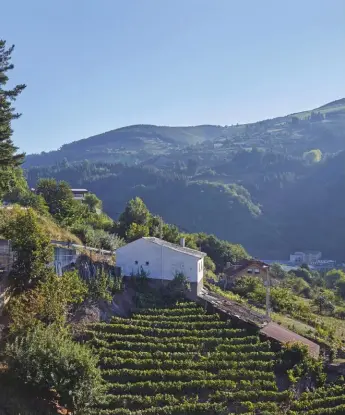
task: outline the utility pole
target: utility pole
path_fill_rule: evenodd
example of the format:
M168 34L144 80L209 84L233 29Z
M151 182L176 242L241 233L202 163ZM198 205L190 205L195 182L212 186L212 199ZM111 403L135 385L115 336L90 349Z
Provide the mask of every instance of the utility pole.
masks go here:
M264 286L265 284L266 290L266 317L269 318L270 318L270 285L271 285L269 273L269 265L268 267L267 265L263 267L266 269L266 280Z

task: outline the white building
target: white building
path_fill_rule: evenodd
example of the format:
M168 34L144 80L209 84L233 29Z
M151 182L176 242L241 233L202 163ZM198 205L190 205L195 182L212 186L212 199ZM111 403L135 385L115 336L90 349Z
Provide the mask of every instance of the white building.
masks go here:
M86 189L80 189L72 188L71 190L73 194L73 198L76 200L77 200L81 201L85 199L85 195L90 192ZM36 193L36 189L35 188L31 188L31 191L35 193Z
M320 260L323 254L319 251L311 251L307 250L309 251L297 252L293 253L295 254L290 254L290 262L293 263L297 264L301 264L305 263L306 264L310 264L312 263Z
M80 200L80 201L84 200L85 196L88 192L88 190L86 189L76 189L72 188L71 190L73 194L74 199L76 200Z
M158 238L152 237L143 237L124 246L116 249L116 265L121 268L124 276L129 276L137 273L142 267L148 275L148 278L159 280L172 280L177 273L181 272L187 277L191 285L193 293L199 293L202 287L202 283L204 270L204 261L205 253L192 249L188 248L184 246L184 239L181 239L180 245L170 243Z

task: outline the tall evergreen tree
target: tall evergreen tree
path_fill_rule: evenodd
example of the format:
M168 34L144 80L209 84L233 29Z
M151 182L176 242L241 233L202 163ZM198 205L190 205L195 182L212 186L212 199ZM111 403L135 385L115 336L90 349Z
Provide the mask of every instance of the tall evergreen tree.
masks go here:
M24 158L24 154L18 154L17 152L18 148L14 146L13 142L11 138L13 132L11 125L12 120L19 118L21 114L15 112L15 108L13 108L12 104L16 99L19 94L23 91L26 85L22 84L16 86L12 89L4 89L9 79L7 75L8 71L12 70L14 66L11 62L11 55L14 49L14 45L6 49L6 41L0 39L0 176L1 174L1 170L12 169L20 166Z

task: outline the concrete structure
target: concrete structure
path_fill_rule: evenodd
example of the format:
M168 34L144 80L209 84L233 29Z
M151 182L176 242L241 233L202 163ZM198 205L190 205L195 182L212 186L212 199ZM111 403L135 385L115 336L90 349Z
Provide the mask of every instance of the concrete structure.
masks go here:
M324 272L340 267L335 260L329 260L325 259L323 260L319 260L311 263L309 266L310 269L313 270Z
M9 272L12 266L13 262L13 253L11 249L11 245L9 240L4 239L0 239L0 277L2 276L1 275Z
M316 262L320 260L323 254L319 251L312 251L308 250L306 251L298 251L292 254L290 254L290 263L295 264L300 264L298 265L305 264L310 264Z
M89 191L86 189L73 189L72 187L71 191L72 189L73 196L75 200L84 200L85 196Z
M79 254L75 248L71 245L72 246L60 246L57 244L52 243L54 246L54 261L51 265L53 266L55 271L57 275L61 276L66 268L73 263L75 263ZM2 274L8 274L12 267L14 258L14 253L11 246L11 242L8 240L4 240L0 239L0 278Z
M76 249L72 247L54 246L54 268L57 275L61 276L64 272L64 270L72 264L76 263L77 259L79 255Z
M260 333L272 341L275 341L282 345L289 343L300 343L308 347L309 354L314 358L318 358L320 353L320 346L316 343L278 324L271 321L265 326L260 330Z
M204 306L205 310L212 313L217 312L224 319L230 318L234 327L242 328L244 327L258 331L261 337L279 345L279 348L286 343L293 343L298 342L307 346L310 354L317 359L320 353L320 346L312 341L271 321L269 317L262 314L246 305L238 303L223 296L203 288L197 298L197 302Z
M113 262L112 258L114 253L111 251L79 245L68 242L52 240L51 243L54 247L54 260L51 264L57 275L61 276L71 265L75 264L78 258L81 254L86 252L95 259L102 260L105 258L109 258L109 262ZM10 240L0 239L0 275L7 275L12 268L14 257L14 253L11 246Z
M76 200L80 200L80 201L84 200L86 194L90 192L86 189L82 189L82 188L80 189L71 189L71 190L73 194L73 198ZM35 193L36 193L36 189L35 188L31 188L31 191Z
M123 276L129 276L138 273L142 268L147 274L149 278L164 281L172 280L177 273L183 273L188 279L191 285L192 291L195 294L201 291L202 285L204 269L204 261L205 253L185 247L183 237L179 245L170 243L158 238L150 237L144 237L117 249L116 254L116 265L121 268Z

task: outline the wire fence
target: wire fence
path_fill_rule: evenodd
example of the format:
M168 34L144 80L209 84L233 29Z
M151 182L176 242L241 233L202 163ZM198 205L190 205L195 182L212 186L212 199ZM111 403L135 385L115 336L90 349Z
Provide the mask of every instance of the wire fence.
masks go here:
M14 256L12 252L1 252L0 250L0 275L4 273L8 273L11 269L13 265L14 260Z

